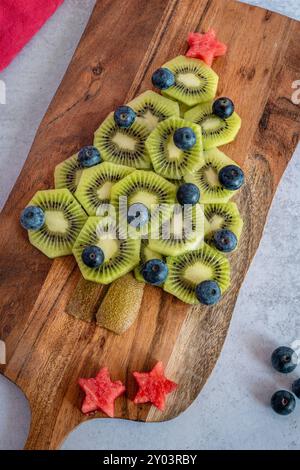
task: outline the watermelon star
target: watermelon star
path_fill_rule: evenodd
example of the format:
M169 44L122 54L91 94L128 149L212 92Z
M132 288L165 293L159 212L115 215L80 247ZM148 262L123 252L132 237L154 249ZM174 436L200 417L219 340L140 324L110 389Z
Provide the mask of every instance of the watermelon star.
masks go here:
M177 384L168 379L164 375L164 368L162 362L158 362L155 366L150 372L144 373L137 372L133 372L133 376L134 376L139 386L139 389L134 399L134 403L137 404L150 402L163 412L165 405L165 395L175 390L177 386Z
M82 406L82 412L86 414L96 411L101 411L110 417L114 417L114 400L125 392L125 387L121 381L112 382L107 368L102 368L95 378L83 379L85 378L80 378L78 382L80 386L86 394Z
M187 57L197 58L203 60L210 68L213 62L214 58L225 55L227 50L227 46L217 40L215 31L211 28L207 33L203 34L197 33L189 33L188 38L189 49L186 54Z

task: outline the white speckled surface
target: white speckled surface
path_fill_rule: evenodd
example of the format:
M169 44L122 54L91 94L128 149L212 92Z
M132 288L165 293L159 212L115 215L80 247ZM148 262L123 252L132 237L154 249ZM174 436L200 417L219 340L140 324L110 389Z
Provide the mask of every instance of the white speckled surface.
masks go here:
M62 446L66 449L300 449L300 401L294 414L285 418L274 415L269 406L269 399L273 392L280 388L288 388L293 380L300 376L300 368L290 376L284 377L272 370L269 363L270 354L275 347L282 344L289 344L300 339L300 195L299 189L300 171L300 146L297 151L284 176L274 201L263 239L240 293L227 339L220 358L209 380L199 397L188 410L176 419L166 423L146 424L114 420L93 420L79 427L70 435ZM0 76L7 86L7 105L0 105L0 207L4 204L28 153L37 128L70 60L94 4L94 0L65 0L64 4L19 56ZM0 376L0 449L21 449L27 436L30 414L25 398L16 387ZM245 3L263 6L298 19L300 18L300 0L253 0Z

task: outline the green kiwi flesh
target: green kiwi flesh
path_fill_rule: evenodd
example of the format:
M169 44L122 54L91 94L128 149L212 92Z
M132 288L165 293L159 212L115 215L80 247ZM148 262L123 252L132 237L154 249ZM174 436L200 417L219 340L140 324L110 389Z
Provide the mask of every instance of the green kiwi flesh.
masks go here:
M176 187L171 183L162 177L151 171L136 170L113 186L111 194L111 201L117 210L119 209L120 197L126 197L128 208L131 204L138 203L144 204L149 209L149 218L151 221L151 209L153 210L158 204L164 207L164 215L166 218L174 206L176 195Z
M55 189L61 189L65 188L69 190L74 195L78 185L81 177L85 169L82 168L78 159L78 152L60 163L55 167L54 176Z
M166 281L164 284L164 290L172 294L184 302L191 304L200 304L195 294L195 287L201 282L207 280L215 280L219 285L223 294L230 285L230 267L229 262L226 257L206 244L203 244L200 249L179 255L178 257L168 257L167 262L169 273Z
M225 203L205 204L204 207L204 212L208 225L205 235L205 242L208 244L213 246L213 239L214 233L218 230L223 229L227 229L233 232L236 236L239 241L241 235L243 226L243 221L240 215L237 205L233 202L229 202Z
M115 164L110 162L105 162L85 170L82 176L75 194L75 196L90 216L99 215L105 215L100 213L101 209L106 210L106 206L110 203L111 191L114 184L134 171L133 168Z
M226 189L220 183L218 175L222 167L229 165L238 165L221 151L216 148L204 152L204 165L196 171L189 173L184 176L184 181L197 185L200 190L200 203L204 204L209 203L227 202L238 191L234 191Z
M33 231L29 230L28 233L30 243L50 258L72 254L72 248L87 218L86 213L76 200L68 189L51 189L37 192L28 205L38 206L44 211L45 217L45 224L39 230Z
M179 116L179 106L176 102L162 96L154 92L155 91L148 90L137 97L133 100L127 104L135 111L137 116L136 121L146 126L150 132L156 127L158 123L170 117L175 116Z
M216 94L218 83L218 75L201 60L188 58L184 56L179 56L164 64L162 67L167 68L172 71L175 77L175 81L174 85L167 89L162 91L162 95L176 100L190 107L213 99Z
M212 101L199 105L191 109L184 114L184 118L200 125L202 130L203 140L203 146L205 150L221 146L229 143L233 141L239 132L241 125L241 119L235 111L229 118L223 119L213 114L212 108L213 102Z
M141 273L141 269L145 262L150 260L153 259L164 259L164 258L161 254L154 251L149 248L148 241L146 240L142 240L141 243L140 262L138 266L134 269L134 274L137 281L141 282L145 282L145 281Z
M204 213L200 204L196 204L195 206L186 206L184 211L181 205L176 205L170 218L162 222L159 227L158 237L152 237L149 241L149 248L154 251L166 256L177 256L189 251L194 250L200 246L203 241L205 228L204 225Z
M97 147L103 160L117 164L132 167L139 169L149 169L151 166L149 157L145 148L145 142L149 134L149 131L147 127L139 122L135 122L128 128L119 128L115 122L113 114L111 112L96 131L94 137L94 146Z
M163 177L173 179L181 179L186 173L194 171L198 169L204 164L203 153L201 128L193 123L179 118L173 117L159 123L155 130L151 133L146 142L146 147L150 156L155 172ZM176 130L183 127L191 127L196 136L196 144L189 150L182 150L177 147L173 141L173 137Z
M119 231L115 222L112 218L108 217L103 218L99 217L89 217L87 221L79 235L73 248L73 252L83 277L87 280L104 284L108 284L129 272L136 267L140 260L140 240L128 238L124 239L120 237ZM94 245L98 246L103 250L104 256L104 262L99 268L91 268L85 265L82 260L82 252L86 246Z

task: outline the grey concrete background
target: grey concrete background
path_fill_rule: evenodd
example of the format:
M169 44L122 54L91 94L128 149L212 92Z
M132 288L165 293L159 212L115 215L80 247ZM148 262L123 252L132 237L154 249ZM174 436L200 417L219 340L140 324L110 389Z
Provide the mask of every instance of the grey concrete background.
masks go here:
M276 389L289 388L294 378L300 377L300 368L290 376L283 377L272 370L269 363L269 357L274 348L282 344L291 344L300 339L300 196L299 188L300 172L299 146L281 182L274 201L261 245L241 290L223 352L210 378L199 397L186 412L176 419L166 423L146 424L104 419L91 421L77 428L64 442L62 449L300 449L300 401L294 414L288 417L280 417L273 413L269 406L269 398ZM4 203L26 158L36 131L50 101L61 80L94 5L94 0L66 0L63 5L16 59L0 76L7 86L7 105L0 105L0 208ZM20 449L25 442L30 422L30 412L25 398L17 388L0 376L0 449ZM261 6L300 19L300 0L253 0L247 3Z

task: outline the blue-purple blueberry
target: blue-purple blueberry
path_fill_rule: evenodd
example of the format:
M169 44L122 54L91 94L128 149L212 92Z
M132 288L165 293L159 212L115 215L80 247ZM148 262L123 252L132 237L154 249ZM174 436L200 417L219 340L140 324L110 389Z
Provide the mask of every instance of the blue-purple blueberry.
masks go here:
M45 221L45 216L44 212L40 207L34 206L27 206L22 212L20 218L20 222L23 227L27 230L31 230L33 231L38 230L44 225Z
M294 410L296 406L296 401L294 396L291 392L284 390L280 390L276 392L272 395L271 401L271 405L273 410L278 414L283 415L287 415L291 414Z
M173 138L175 145L180 149L184 151L190 150L196 143L196 136L192 128L188 127L181 127L183 128L178 128L174 133Z
M177 199L179 203L183 206L186 204L193 205L197 204L199 202L200 198L200 191L198 187L195 184L191 183L184 183L179 186L179 187L177 191Z
M153 285L160 285L164 283L168 275L168 268L165 262L160 259L151 259L144 264L141 270L141 273L146 282Z
M221 169L218 176L219 176L219 180L223 187L226 189L234 191L240 189L240 188L244 183L244 173L242 169L236 165L227 165Z
M220 229L215 232L213 238L214 244L217 249L222 252L227 253L231 252L232 251L236 248L237 244L238 241L236 236L231 230L225 229Z
M205 305L213 305L217 303L220 299L221 297L221 290L217 282L212 280L207 280L200 283L196 286L196 291L195 291L197 299L199 300L199 302Z
M222 97L214 101L213 106L213 112L214 114L222 119L224 119L228 118L233 114L234 110L234 104L231 99L230 99L226 97Z
M152 78L152 84L157 88L161 90L164 90L169 88L174 85L175 81L175 77L174 75L169 69L165 68L159 68L153 73Z
M276 371L287 374L292 372L297 367L298 361L298 357L295 351L289 347L283 346L278 348L272 353L271 360L272 365Z
M119 128L129 128L134 122L136 118L136 114L134 110L128 106L123 105L125 106L122 106L118 107L114 113L114 119Z
M92 246L88 246L83 250L82 255L82 260L85 265L91 268L97 268L103 264L104 260L104 255L103 251L100 247L91 245Z
M78 159L81 167L86 168L88 168L96 165L100 163L101 163L101 158L99 150L96 147L92 146L85 146L79 151L78 155Z

